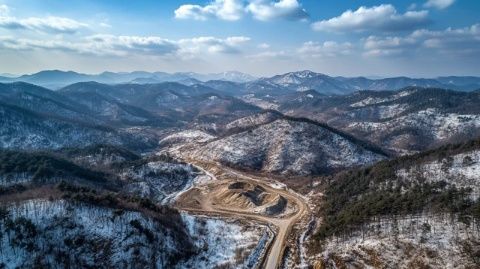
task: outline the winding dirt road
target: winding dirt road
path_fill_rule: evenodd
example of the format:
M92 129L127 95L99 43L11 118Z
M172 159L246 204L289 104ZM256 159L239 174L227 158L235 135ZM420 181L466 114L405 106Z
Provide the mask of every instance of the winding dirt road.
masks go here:
M273 269L277 269L281 262L287 239L293 227L309 210L308 205L301 196L281 185L283 185L272 179L253 176L227 168L215 165L215 172L208 171L196 163L196 167L205 172L211 179L210 183L232 183L240 180L244 182L254 183L255 185L263 187L267 192L280 195L286 198L292 209L288 214L277 216L270 216L246 210L232 209L212 202L212 198L208 192L208 188L203 189L203 191L207 190L207 194L200 194L199 188L202 186L196 186L192 192L185 192L179 197L178 201L190 201L195 200L196 204L193 205L180 202L175 204L178 209L194 213L219 215L220 216L248 219L271 225L275 227L275 236L264 259L262 268ZM221 174L222 180L216 177Z

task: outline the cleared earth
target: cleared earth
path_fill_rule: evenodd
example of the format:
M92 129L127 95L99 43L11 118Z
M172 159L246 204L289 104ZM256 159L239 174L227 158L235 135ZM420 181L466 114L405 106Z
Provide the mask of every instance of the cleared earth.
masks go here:
M299 195L281 186L274 180L267 178L260 178L226 168L219 165L201 165L209 168L209 172L198 166L213 179L209 182L195 187L181 194L176 200L175 205L178 209L200 214L213 215L243 219L250 219L270 226L276 231L273 241L268 248L268 253L263 259L263 268L274 269L278 268L284 251L286 241L294 225L304 216L308 213L308 206Z
M220 182L215 181L205 185L193 188L181 195L176 202L180 208L184 208L204 210L210 210L214 209L248 213L253 213L273 217L285 217L290 215L294 212L296 205L293 201L290 201L282 195L255 182L241 181L232 181L224 180Z

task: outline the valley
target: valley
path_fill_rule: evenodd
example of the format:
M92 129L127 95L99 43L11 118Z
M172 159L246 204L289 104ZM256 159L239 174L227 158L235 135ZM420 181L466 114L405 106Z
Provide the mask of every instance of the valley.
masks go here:
M391 1L275 0L233 0L129 1L101 0L58 1L50 0L0 0L0 269L466 269L480 269L480 16L480 1L440 0Z
M386 88L332 94L324 92L318 86L345 80L311 72L299 72L245 81L213 81L182 83L177 81L104 84L97 82L77 82L55 91L23 82L0 84L0 251L0 265L30 267L34 262L47 267L67 267L77 263L85 267L98 264L106 268L128 264L150 268L279 268L408 267L434 264L439 267L454 267L459 264L478 265L479 219L478 193L480 116L478 91L458 91L409 85L397 90Z

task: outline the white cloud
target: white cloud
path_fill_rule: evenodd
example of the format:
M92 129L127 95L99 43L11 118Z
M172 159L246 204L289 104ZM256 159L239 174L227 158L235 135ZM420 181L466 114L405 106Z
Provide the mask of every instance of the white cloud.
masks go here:
M178 46L175 41L170 40L154 36L148 36L144 37L140 36L125 36L103 35L95 35L87 37L83 47L87 48L86 52L90 51L96 54L101 54L124 55L131 53L149 54L156 55L165 55L174 53L178 50Z
M81 54L90 54L102 56L152 55L153 56L177 56L183 58L194 58L207 54L233 54L242 52L242 45L250 40L248 37L238 36L228 37L223 39L212 37L200 37L177 40L170 40L155 36L125 36L103 35L93 35L84 38L80 41L72 42L62 38L50 40L21 39L10 37L0 37L0 48L14 50L36 50L40 49L52 51L64 51L73 52Z
M455 1L456 0L428 0L424 5L425 7L430 8L444 9L452 5Z
M2 5L0 5L0 16L7 16L9 14L10 10L8 6L4 4Z
M347 55L351 53L353 48L352 44L348 42L342 43L338 43L334 41L327 41L322 43L310 41L303 44L298 50L299 54L304 57L312 57L316 58L323 57L333 57L341 55Z
M455 29L449 28L442 31L420 30L415 31L411 34L404 37L381 37L369 36L364 42L365 55L372 56L402 55L406 53L422 53L423 55L433 53L455 56L468 55L476 57L480 57L480 24L476 24L469 27Z
M0 47L13 50L36 50L40 49L50 51L60 51L73 52L81 54L89 54L107 56L125 56L132 53L139 54L145 54L164 55L176 52L177 48L176 44L167 40L163 40L155 37L116 36L105 35L97 35L88 37L81 41L73 42L64 39L42 40L38 40L22 38L20 39L9 37L0 37L1 42Z
M408 11L403 14L398 13L394 6L387 4L382 4L382 5L371 7L367 7L363 6L354 11L348 10L343 13L339 16L326 20L319 21L312 24L313 29L317 31L344 32L351 31L388 31L386 32L405 30L411 30L428 23L428 11Z
M21 19L11 16L9 16L9 10L8 6L4 5L0 5L0 27L12 30L23 29L33 30L42 32L57 33L74 33L83 28L87 27L88 25L69 18L50 16L41 18L37 17L33 17Z
M364 47L365 51L364 55L369 56L390 56L401 55L408 51L413 51L417 44L416 40L412 38L408 37L403 38L401 37L388 37L382 38L374 36L370 36L364 40Z
M80 49L76 45L70 42L66 42L62 40L40 40L17 38L9 36L0 36L0 48L14 50L26 50L43 49L52 50L73 51L77 51Z
M255 60L287 60L300 59L326 58L330 58L345 55L350 55L355 50L355 46L348 42L340 43L333 41L328 41L321 43L319 42L309 41L302 44L299 48L295 49L279 50L268 50L268 48L259 48L263 50L261 51L247 56L247 58Z
M306 11L297 0L281 0L272 2L269 0L254 0L247 6L247 10L252 13L253 17L259 20L264 21L279 19L299 20L308 18L308 15Z
M205 53L215 53L232 54L236 54L242 52L241 48L244 43L248 42L250 38L242 36L235 36L233 37L229 37L224 39L212 37L199 37L187 39L182 39L177 42L180 48L177 54L183 58L193 58Z
M219 19L232 21L239 20L243 15L245 11L243 5L242 0L216 0L209 4L204 6L188 4L180 6L179 8L175 10L175 17L178 19L206 20L210 18L219 18Z
M182 5L177 9L175 11L175 18L180 19L206 20L208 19L215 18L223 20L234 21L241 19L245 14L251 14L255 19L263 21L278 19L299 20L307 18L308 14L297 0L280 0L276 1L266 0L251 0L247 1L241 0L216 0L204 6L193 4L188 4Z

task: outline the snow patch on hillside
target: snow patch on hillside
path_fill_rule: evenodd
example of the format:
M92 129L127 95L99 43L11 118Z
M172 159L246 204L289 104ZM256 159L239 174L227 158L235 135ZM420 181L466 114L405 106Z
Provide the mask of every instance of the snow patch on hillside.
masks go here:
M195 268L204 269L213 268L216 266L223 266L226 268L245 268L249 255L254 255L254 251L257 243L261 241L267 228L262 226L254 225L242 225L229 220L224 221L219 219L211 218L196 217L184 214L182 216L188 231L194 241L197 248L205 250L191 259L177 266L177 268Z
M473 199L477 199L480 194L480 151L473 151L465 153L458 154L446 159L439 161L430 162L413 166L407 170L405 169L398 170L396 175L405 180L408 180L412 178L418 178L418 174L428 182L438 182L443 181L449 184L454 185L458 188L471 188L472 190Z
M365 106L379 104L394 101L400 99L400 98L408 96L416 92L416 90L407 90L397 93L397 94L382 98L383 97L367 97L367 98L355 103L351 104L350 107L363 107Z
M391 118L397 116L407 110L409 106L405 104L393 104L395 105L383 106L378 107L379 114L379 118L382 119Z
M259 107L263 109L270 109L277 110L280 106L277 102L277 100L275 100L269 101L258 98L253 94L249 94L242 97L241 100Z
M14 186L12 185L31 183L33 176L31 173L25 173L18 173L6 175L0 175L0 186L5 187Z
M159 144L163 146L170 145L178 145L190 143L203 143L211 140L215 138L216 137L206 133L199 130L187 130L181 132L175 133L168 136L161 140Z
M32 267L39 264L39 260L45 266L58 268L63 267L61 257L71 266L84 267L89 266L122 267L122 264L141 264L153 262L160 268L165 268L168 262L173 259L175 255L182 252L182 247L173 236L172 231L167 229L152 219L143 216L139 213L126 211L120 214L115 214L114 210L110 209L62 201L32 200L8 207L10 219L17 223L15 229L9 229L7 224L2 222L2 231L0 238L0 265L3 261L7 268L24 267ZM155 245L149 243L145 235L132 225L132 221L136 221L142 227L150 232L151 238L155 240Z
M328 268L336 268L344 264L346 268L371 268L372 265L379 268L416 268L426 265L435 268L474 268L479 265L475 261L475 248L478 252L478 243L480 239L480 231L472 225L470 227L455 220L456 216L444 215L410 215L396 218L383 218L369 223L354 233L342 238L332 238L328 240L321 255L313 259L317 261L322 260ZM473 252L469 253L468 248L473 248Z
M22 267L31 269L35 265L42 265L49 268L62 268L66 265L82 268L89 267L124 268L126 264L136 267L173 268L215 268L219 266L229 266L240 269L256 249L257 244L264 235L266 227L255 225L245 225L232 221L191 216L183 214L176 220L185 225L185 238L179 238L179 234L152 218L147 217L137 212L117 210L61 200L52 201L44 200L32 200L8 206L8 221L0 219L0 264L10 268ZM188 253L189 242L196 251ZM14 226L7 224L11 220Z
M125 190L130 193L134 193L139 196L148 198L165 204L173 201L177 194L191 187L195 182L199 181L203 174L197 171L190 164L162 162L149 162L143 165L135 167L130 167L125 169L120 173L120 177L126 182Z
M440 140L447 139L457 134L460 134L473 129L480 128L480 115L448 113L443 113L435 109L431 108L396 118L390 121L382 122L356 122L349 124L347 128L350 130L362 130L363 132L380 133L384 130L393 130L408 127L422 130L429 133L432 138Z
M262 125L252 130L232 135L219 140L215 140L202 146L192 147L189 155L205 161L217 161L272 172L306 174L323 169L333 169L344 167L370 164L384 158L363 148L339 135L319 126L305 122L299 122L280 119L273 122Z
M241 118L233 121L227 124L225 127L227 130L232 129L242 129L257 126L259 125L268 123L273 121L279 117L279 114L277 114L269 112L264 112L266 113L261 113Z

